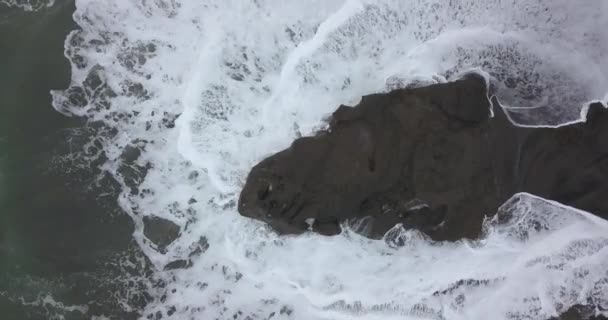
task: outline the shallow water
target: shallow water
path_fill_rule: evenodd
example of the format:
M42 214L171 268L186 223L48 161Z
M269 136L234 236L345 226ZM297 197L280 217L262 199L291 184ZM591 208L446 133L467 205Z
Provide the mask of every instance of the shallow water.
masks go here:
M296 136L312 134L339 104L355 104L362 95L412 84L444 82L472 69L487 76L493 91L520 125L551 126L580 120L582 107L589 101L606 99L608 88L608 33L608 3L598 0L584 2L520 0L515 4L502 1L229 1L145 0L136 2L77 0L74 18L81 30L72 32L66 39L66 55L73 64L70 89L53 91L53 106L64 115L86 118L91 123L103 123L102 129L72 154L72 168L99 166L98 176L111 175L118 183L118 203L135 224L134 239L158 271L177 259L190 260L189 268L155 272L167 284L149 289L153 300L143 311L144 316L160 314L165 318L191 319L408 319L544 319L567 310L571 305L592 303L608 308L608 243L606 222L585 213L524 194L516 196L502 208L505 219L486 221L484 239L451 243L433 243L414 231L392 230L400 245L362 238L348 231L337 237L318 236L278 237L262 224L239 216L234 205L247 172L260 159L287 146ZM163 251L144 236L143 216L160 216L181 226L180 237ZM141 152L135 161L124 163L124 150L137 145ZM209 245L205 252L194 252L202 236Z

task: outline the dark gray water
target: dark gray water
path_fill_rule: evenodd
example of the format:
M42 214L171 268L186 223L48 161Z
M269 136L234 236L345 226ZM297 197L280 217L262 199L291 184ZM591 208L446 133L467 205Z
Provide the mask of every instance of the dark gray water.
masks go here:
M140 289L143 266L131 237L133 227L130 219L116 208L110 180L97 180L99 172L79 165L78 160L68 156L95 135L95 128L77 119L64 117L52 108L50 90L67 88L70 81L70 66L63 54L63 44L67 34L76 28L71 16L74 11L74 1L66 0L36 12L29 12L0 5L0 319L88 319L95 315L104 315L113 318L134 318L137 313L126 310L119 305L121 301L139 308L148 301ZM128 261L135 262L127 269Z

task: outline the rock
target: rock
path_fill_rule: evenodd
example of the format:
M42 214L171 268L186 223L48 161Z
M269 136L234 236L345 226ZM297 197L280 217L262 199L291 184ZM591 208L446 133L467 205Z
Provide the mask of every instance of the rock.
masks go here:
M435 240L453 240L478 237L484 216L494 214L499 206L516 192L528 192L607 217L608 203L600 194L608 194L608 184L602 179L608 174L608 112L601 104L590 106L587 121L557 128L526 128L514 126L496 100L488 101L485 81L476 76L470 76L456 81L423 87L394 90L389 93L364 96L356 107L341 106L333 113L329 128L313 136L296 139L290 147L263 160L251 170L240 196L238 208L241 215L267 222L280 234L298 234L311 229L325 235L334 235L341 231L340 224L345 222L360 226L359 231L372 238L379 238L397 224L421 230Z
M198 241L191 244L189 249L191 250L187 258L174 260L166 264L164 268L164 271L179 269L184 269L192 267L193 265L192 259L200 256L208 250L209 244L207 238L203 236L201 236Z
M156 246L159 251L164 253L169 245L178 238L180 231L180 227L176 224L171 221L155 216L143 216L144 230L144 235Z
M197 257L204 253L208 250L210 245L209 244L207 238L203 236L201 236L197 242L193 243L190 247L191 251L188 256L191 258L193 257Z
M596 307L589 306L585 305L574 305L566 311L557 317L550 318L549 320L604 320L608 319L607 317L600 315L596 315Z
M182 269L188 268L192 266L192 262L189 260L179 259L181 260L177 260L169 262L164 268L165 271L171 270Z
M139 165L137 161L148 142L146 140L136 139L124 148L120 156L120 165L117 171L126 185L130 188L132 194L137 194L139 191L139 186L144 180L151 166L148 162L144 165Z

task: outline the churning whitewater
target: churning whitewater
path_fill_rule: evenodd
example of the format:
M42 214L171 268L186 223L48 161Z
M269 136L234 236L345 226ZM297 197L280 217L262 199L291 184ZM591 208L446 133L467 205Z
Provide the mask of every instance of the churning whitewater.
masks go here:
M239 216L236 209L237 196L253 163L289 145L294 138L311 134L324 126L323 120L340 104L356 104L362 95L408 86L449 81L472 69L486 76L499 100L517 114L515 121L527 126L552 126L579 120L585 103L608 98L608 1L552 0L485 1L409 0L382 1L166 0L114 1L78 0L74 18L82 30L72 32L66 41L66 55L72 63L72 84L68 90L52 92L55 109L67 115L84 117L101 128L98 137L88 145L90 160L105 159L102 169L112 174L121 185L120 205L136 222L135 239L159 271L176 260L189 260L184 268L157 272L167 285L149 289L154 298L142 315L161 313L164 319L543 319L562 313L576 303L608 307L608 223L589 214L521 193L504 204L495 218L485 222L482 240L435 244L416 231L391 230L393 242L369 240L348 231L334 237L314 235L279 237L263 224ZM181 227L178 239L161 249L142 232L146 215L168 219ZM138 150L132 162L125 162L125 150Z

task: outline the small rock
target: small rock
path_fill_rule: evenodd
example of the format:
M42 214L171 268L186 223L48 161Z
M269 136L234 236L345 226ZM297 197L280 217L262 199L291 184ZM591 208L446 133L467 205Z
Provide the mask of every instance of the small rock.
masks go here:
M192 262L189 260L179 259L181 260L176 260L171 262L167 264L164 268L165 271L179 269L183 269L188 268L192 266Z
M203 236L201 236L199 240L195 243L192 244L191 248L193 248L190 254L189 253L189 257L195 257L200 255L205 252L206 252L209 247L209 244L207 238Z
M146 216L143 218L144 228L144 234L150 241L156 245L157 249L161 252L166 252L166 248L173 242L178 238L180 230L179 226L173 222L166 219L155 216Z
M608 318L601 315L595 315L595 311L597 307L588 305L582 305L578 304L571 307L557 317L553 317L548 320L607 320Z

